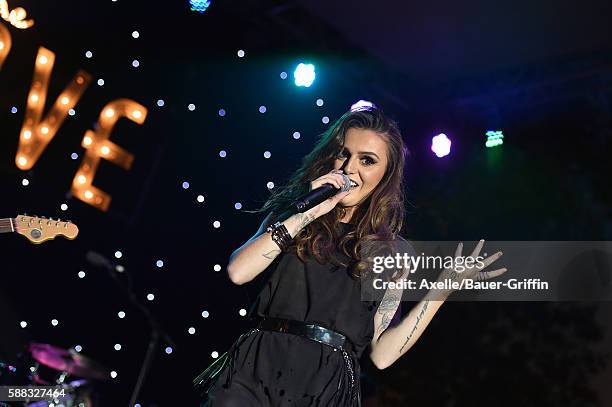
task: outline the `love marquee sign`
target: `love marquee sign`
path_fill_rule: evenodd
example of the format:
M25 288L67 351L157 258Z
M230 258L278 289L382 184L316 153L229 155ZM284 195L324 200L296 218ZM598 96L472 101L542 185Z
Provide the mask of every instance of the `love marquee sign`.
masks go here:
M55 61L55 55L52 51L41 46L36 54L34 73L27 100L23 123L20 131L18 148L15 158L16 167L24 171L31 169L59 130L70 109L75 107L91 81L91 75L80 69L57 97L48 112L43 112L46 100L51 74ZM144 106L130 99L120 98L108 102L100 111L97 129L85 131L81 144L85 151L82 161L72 181L71 190L74 197L102 211L107 211L112 197L92 184L101 159L105 159L126 170L130 169L134 158L132 154L109 140L113 129L119 119L124 118L141 125L145 122L148 111ZM25 20L27 13L21 8L10 11L6 0L0 0L0 16L15 28L24 29L31 27L35 23L31 20ZM10 32L4 23L0 22L0 71L5 60L10 51L12 42Z

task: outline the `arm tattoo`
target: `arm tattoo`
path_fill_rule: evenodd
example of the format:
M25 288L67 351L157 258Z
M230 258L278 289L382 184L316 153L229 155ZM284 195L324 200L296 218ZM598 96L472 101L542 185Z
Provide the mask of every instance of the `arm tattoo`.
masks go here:
M396 311L401 299L401 296L397 294L387 294L383 299L380 304L378 308L377 313L382 315L382 320L380 325L378 329L381 333L388 327L392 320L393 315Z
M262 256L268 259L273 260L277 255L281 253L281 250L277 249L275 249L263 254L262 255Z
M416 330L420 321L424 314L427 309L429 301L425 301L421 310L418 316L415 324L412 330L408 336L405 342L400 349L400 353L401 353L408 342L409 342Z
M381 333L385 331L391 322L392 319L388 313L386 313L382 315L382 320L380 325L379 330Z
M397 294L387 294L383 299L380 304L377 312L382 314L391 310L395 311L400 301L400 296Z
M299 230L305 227L315 219L313 214L297 213L299 214L296 214L298 222L298 230Z

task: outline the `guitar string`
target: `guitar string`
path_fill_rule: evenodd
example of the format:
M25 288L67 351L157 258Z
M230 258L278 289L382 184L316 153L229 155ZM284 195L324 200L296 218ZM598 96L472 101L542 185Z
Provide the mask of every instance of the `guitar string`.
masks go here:
M54 223L58 223L65 224L67 223L70 224L73 222L63 221L57 221L53 220L48 222ZM3 224L11 224L11 222L10 220L8 221L1 219L0 220L0 225ZM43 224L47 221L49 220L42 220ZM13 222L17 222L16 220Z
M32 224L30 225L26 225L27 227L36 226L56 227L67 227L67 225L65 224L58 224L60 225L52 224ZM4 224L0 223L0 227L8 227L13 226L18 227L22 227L25 226L21 224L19 225L12 225L9 223Z

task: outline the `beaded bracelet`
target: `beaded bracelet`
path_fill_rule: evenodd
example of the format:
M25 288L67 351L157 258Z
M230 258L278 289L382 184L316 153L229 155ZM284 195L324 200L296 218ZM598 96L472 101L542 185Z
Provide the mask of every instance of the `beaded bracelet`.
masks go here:
M277 222L270 226L266 230L267 233L271 233L271 237L274 242L278 245L280 249L284 251L288 248L290 244L292 239L286 228L284 224L280 222Z

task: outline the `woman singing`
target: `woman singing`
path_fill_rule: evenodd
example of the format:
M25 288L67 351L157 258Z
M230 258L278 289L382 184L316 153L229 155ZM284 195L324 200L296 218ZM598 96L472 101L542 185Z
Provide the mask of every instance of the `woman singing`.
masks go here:
M376 108L363 108L347 112L324 133L285 187L273 194L260 211L268 213L256 234L232 254L227 268L230 280L236 284L246 284L268 268L269 277L251 310L260 321L254 328L240 337L228 352L208 367L195 381L205 395L202 405L215 407L280 406L361 406L359 358L369 345L369 358L379 370L388 367L409 350L421 335L449 293L423 299L399 323L389 326L401 301L401 293L387 293L381 301L361 301L361 281L367 270L360 256L361 247L368 242L397 240L404 221L403 175L406 149L397 125ZM282 215L290 204L309 190L329 183L339 189L344 185L346 175L351 181L351 187L303 213L295 214L285 219ZM455 273L451 278L458 279L474 276L471 269L460 276ZM500 256L493 255L484 260L487 265ZM501 274L502 270L495 270L489 277ZM482 247L481 240L473 254Z

